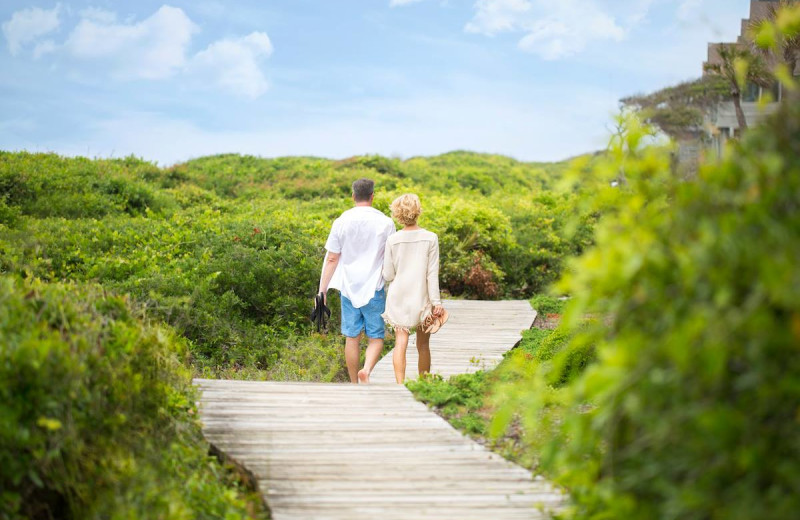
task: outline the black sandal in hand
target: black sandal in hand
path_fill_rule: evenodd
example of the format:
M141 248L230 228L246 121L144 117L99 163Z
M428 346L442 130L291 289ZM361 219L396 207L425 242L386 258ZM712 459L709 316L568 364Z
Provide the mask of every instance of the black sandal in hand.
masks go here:
M314 303L314 308L310 317L312 323L316 324L317 332L327 332L328 321L331 315L331 311L325 304L325 298L324 293L320 292L315 298Z

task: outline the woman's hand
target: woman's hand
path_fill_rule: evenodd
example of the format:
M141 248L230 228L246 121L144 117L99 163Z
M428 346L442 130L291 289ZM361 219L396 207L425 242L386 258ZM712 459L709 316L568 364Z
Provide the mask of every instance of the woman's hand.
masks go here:
M442 305L437 305L433 307L432 314L437 317L441 315L443 313L444 309Z

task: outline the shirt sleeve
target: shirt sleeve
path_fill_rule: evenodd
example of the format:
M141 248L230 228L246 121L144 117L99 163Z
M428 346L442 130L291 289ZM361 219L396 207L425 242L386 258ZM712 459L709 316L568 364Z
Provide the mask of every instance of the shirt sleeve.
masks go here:
M338 254L342 252L342 247L340 233L340 220L336 219L333 224L329 235L325 245L325 249L329 252Z
M429 248L428 258L427 279L428 295L432 305L441 305L441 299L439 285L439 245L438 236L434 234L434 240L431 241Z
M385 281L390 282L394 280L396 274L395 269L394 263L393 252L391 245L387 242L384 253L383 273L383 277Z

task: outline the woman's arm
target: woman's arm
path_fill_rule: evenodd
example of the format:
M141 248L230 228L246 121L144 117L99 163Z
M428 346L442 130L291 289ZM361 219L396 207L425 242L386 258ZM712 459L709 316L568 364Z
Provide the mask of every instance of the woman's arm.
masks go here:
M434 235L434 240L430 243L428 256L427 279L428 295L432 305L437 306L441 306L441 301L439 285L439 247L438 236Z
M393 258L393 254L391 245L387 243L384 254L383 277L386 282L390 282L394 279L396 274L395 269Z

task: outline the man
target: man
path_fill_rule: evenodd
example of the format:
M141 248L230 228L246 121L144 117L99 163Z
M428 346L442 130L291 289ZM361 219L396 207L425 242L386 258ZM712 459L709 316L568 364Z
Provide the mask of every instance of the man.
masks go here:
M352 195L355 205L335 220L325 246L327 252L323 267L319 290L326 297L329 287L341 291L341 331L346 338L345 355L349 377L352 383L368 383L371 372L382 352L385 334L385 325L381 316L385 308L385 292L382 271L386 239L396 231L393 220L372 207L374 192L374 181L367 179L359 179L352 184ZM358 370L360 354L359 344L362 332L366 333L368 343L363 370Z

